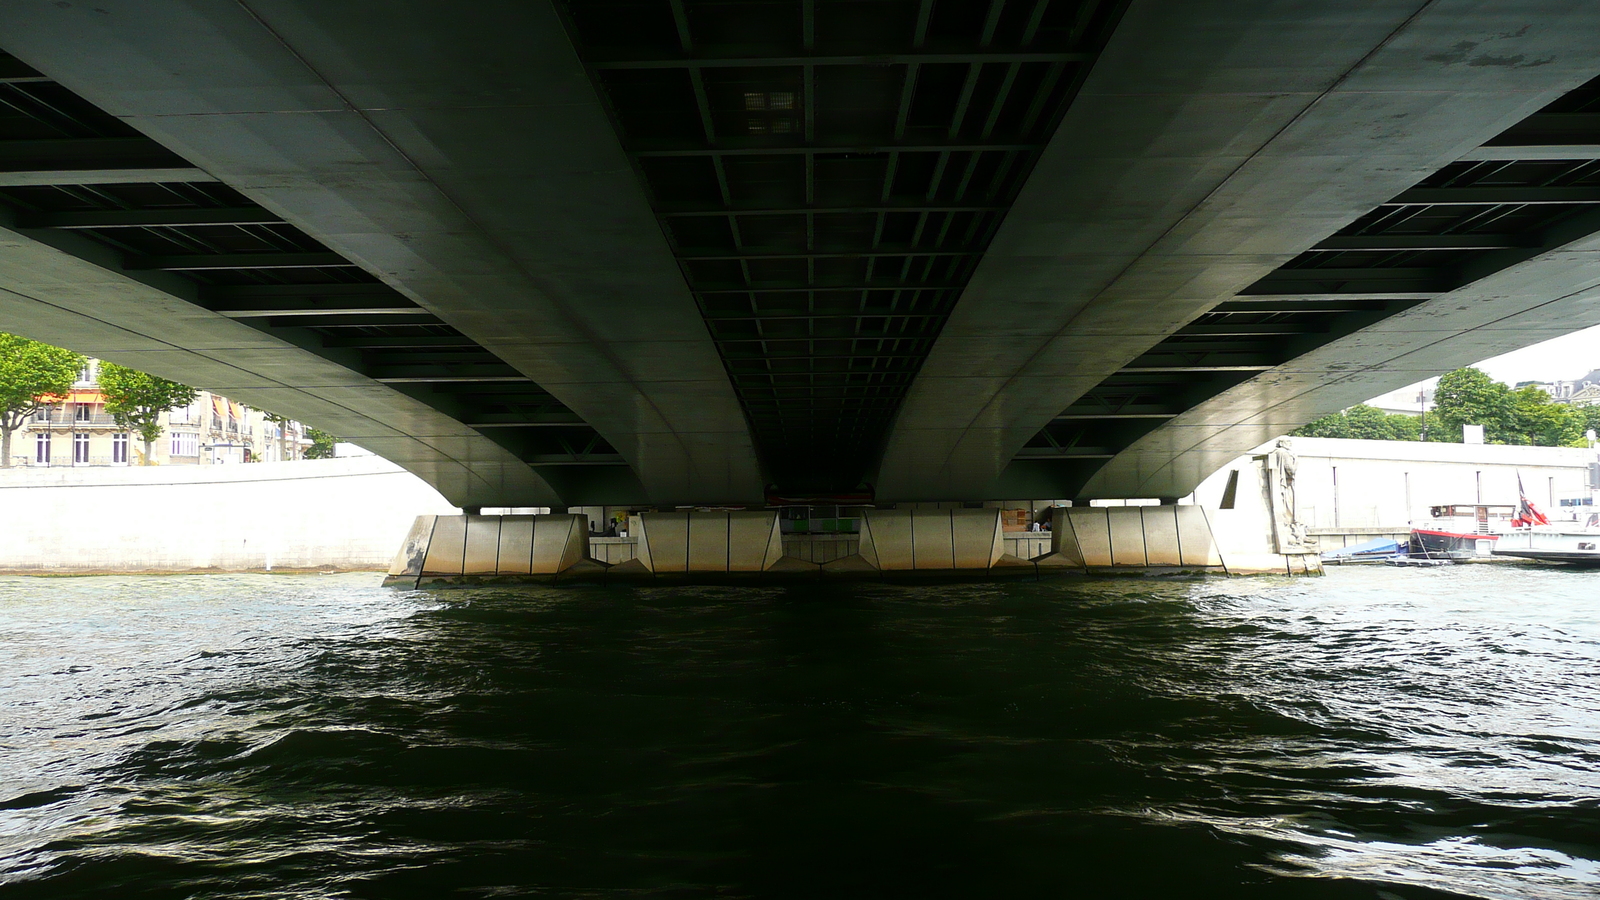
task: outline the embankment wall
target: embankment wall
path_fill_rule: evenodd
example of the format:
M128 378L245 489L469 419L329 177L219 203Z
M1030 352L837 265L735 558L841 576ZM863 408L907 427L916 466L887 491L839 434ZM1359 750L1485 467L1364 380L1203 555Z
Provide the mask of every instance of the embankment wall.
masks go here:
M213 571L386 569L417 515L459 512L425 482L379 457L364 457L231 466L92 468L18 468L0 471L0 572L36 574Z
M1588 465L1598 458L1594 449L1335 439L1294 437L1286 441L1299 461L1294 493L1298 521L1322 538L1323 549L1381 536L1408 535L1412 524L1431 520L1430 507L1452 504L1517 504L1519 475L1527 497L1556 522L1582 521L1596 508L1563 506L1561 501L1587 496ZM1213 509L1220 503L1230 471L1247 469L1253 456L1271 452L1276 442L1267 443L1214 474L1195 492L1194 501Z

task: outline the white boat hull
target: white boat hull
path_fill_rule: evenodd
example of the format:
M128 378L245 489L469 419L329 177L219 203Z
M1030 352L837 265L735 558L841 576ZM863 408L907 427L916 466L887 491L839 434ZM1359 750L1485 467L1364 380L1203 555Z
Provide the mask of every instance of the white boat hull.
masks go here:
M1504 556L1575 565L1600 567L1600 532L1520 531L1502 535L1492 552L1497 556Z

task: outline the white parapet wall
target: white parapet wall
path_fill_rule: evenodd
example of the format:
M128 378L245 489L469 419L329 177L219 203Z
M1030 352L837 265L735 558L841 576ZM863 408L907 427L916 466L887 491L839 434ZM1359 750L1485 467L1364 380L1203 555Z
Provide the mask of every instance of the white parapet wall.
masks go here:
M447 515L459 512L423 480L376 456L225 466L18 468L0 470L0 572L39 574L146 572L386 569L419 513Z

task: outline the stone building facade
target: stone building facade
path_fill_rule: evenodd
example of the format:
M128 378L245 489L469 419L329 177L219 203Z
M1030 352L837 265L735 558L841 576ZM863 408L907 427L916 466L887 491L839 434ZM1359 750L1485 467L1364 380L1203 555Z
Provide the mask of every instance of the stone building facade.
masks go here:
M161 435L151 446L152 465L210 465L300 459L312 442L300 422L273 423L260 411L203 390L193 404L164 412ZM105 408L105 398L97 384L98 360L90 360L66 398L38 410L13 436L11 465L47 467L143 465L144 447L141 438L118 427Z

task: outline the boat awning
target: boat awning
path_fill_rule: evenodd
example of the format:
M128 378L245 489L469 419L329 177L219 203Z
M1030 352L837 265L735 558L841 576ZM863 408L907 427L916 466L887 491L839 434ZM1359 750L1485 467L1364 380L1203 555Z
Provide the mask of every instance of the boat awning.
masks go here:
M1396 554L1400 552L1400 543L1395 540L1386 538L1380 538L1327 551L1320 554L1323 559L1330 559L1360 557L1377 557Z

